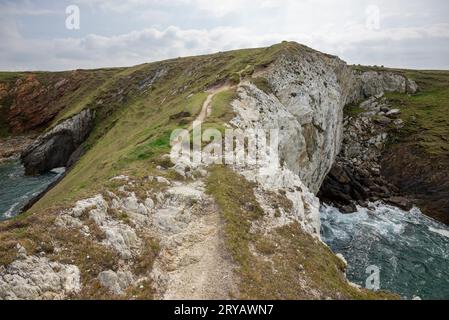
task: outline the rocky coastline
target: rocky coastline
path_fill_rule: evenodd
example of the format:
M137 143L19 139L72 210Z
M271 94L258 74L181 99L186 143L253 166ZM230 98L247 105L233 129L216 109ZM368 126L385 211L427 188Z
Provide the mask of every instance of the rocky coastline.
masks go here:
M293 43L283 43L273 47L241 52L245 60L234 52L173 60L141 66L124 74L117 73L117 81L98 91L81 112L78 105L20 151L27 174L38 174L59 167L67 167L70 174L34 206L19 224L11 220L0 226L3 241L0 259L0 299L130 298L163 299L192 297L198 299L334 299L399 298L393 294L369 291L349 283L345 276L348 265L321 241L320 202L335 204L345 212L353 212L371 202L381 200L402 208L410 208L415 202L385 176L384 154L391 137L404 126L401 111L388 99L388 92L414 96L419 86L404 74L390 70L360 70L333 56ZM226 166L170 162L167 132L179 127L179 115L185 116L185 123L193 121L198 113L206 126L217 126L250 131L280 129L280 168L263 168L255 164ZM135 86L139 79L151 79L151 85L144 91ZM96 141L84 150L85 143L94 128ZM210 90L218 83L231 83L215 93ZM44 286L48 279L57 279L52 285ZM25 230L18 235L14 230L19 227Z
M0 138L0 164L7 161L15 160L19 159L22 153L28 146L32 144L36 137L35 135L22 135L20 136L14 136L10 137Z
M384 93L380 92L364 101L347 107L344 123L344 136L341 151L323 184L318 195L322 201L335 205L343 212L352 213L357 211L357 205L366 207L369 202L382 201L405 210L410 210L414 204L414 200L403 193L382 174L382 156L391 135L396 131L402 128L404 122L401 118L401 111L392 107ZM414 82L407 93L412 94L418 90ZM407 83L411 83L408 79Z

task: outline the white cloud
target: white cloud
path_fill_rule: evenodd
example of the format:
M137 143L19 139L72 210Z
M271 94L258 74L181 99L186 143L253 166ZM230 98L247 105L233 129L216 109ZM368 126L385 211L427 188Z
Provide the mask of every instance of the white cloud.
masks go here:
M344 0L340 1L322 0L309 1L279 0L264 0L257 6L250 0L170 0L131 0L127 1L111 0L76 0L82 7L82 20L86 10L101 10L103 15L112 20L99 20L98 24L107 26L118 21L124 15L139 17L152 17L141 28L137 25L134 31L124 31L119 28L109 35L93 30L83 30L86 20L82 21L83 36L77 37L60 36L43 38L23 36L14 18L0 20L0 69L64 69L130 65L180 56L193 55L240 48L264 46L287 40L293 40L325 52L338 55L352 63L379 64L394 66L449 68L448 54L449 48L449 22L428 18L436 15L435 11L423 11L422 3L408 6L405 12L398 3L392 4L386 0L372 1L379 5L382 19L380 30L369 30L366 26L365 12L367 1ZM15 9L24 12L24 8L32 8L34 4L27 1L27 5ZM153 12L163 13L164 23L160 23L159 16ZM127 21L122 21L125 27Z
M0 3L0 14L3 16L37 16L55 14L54 10L42 8L42 7L34 4L28 0L24 0L20 1L13 2L7 1Z

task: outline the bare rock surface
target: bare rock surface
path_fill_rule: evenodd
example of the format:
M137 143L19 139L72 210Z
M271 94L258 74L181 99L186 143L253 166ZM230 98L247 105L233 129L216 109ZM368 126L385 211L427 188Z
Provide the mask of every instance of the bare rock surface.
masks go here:
M0 138L0 163L9 160L14 159L18 159L23 151L31 144L33 143L34 136L30 135L24 135L22 136L15 136L3 138Z
M49 261L46 257L28 256L24 248L18 245L18 259L13 262L9 265L0 267L0 299L10 300L23 299L64 299L71 294L75 294L80 291L80 272L77 266L71 265L67 265Z
M354 91L358 97L356 100L363 99L382 94L386 92L395 92L413 94L417 92L418 88L417 84L412 80L400 74L389 71L367 71L365 72L355 72L354 83Z
M318 195L322 201L336 205L342 212L351 213L357 211L356 205L366 206L368 201L375 201L382 200L406 210L411 209L412 201L402 196L397 187L387 181L381 173L381 164L382 154L388 139L390 130L402 127L403 121L399 118L402 112L398 109L391 109L387 99L383 96L382 92L375 95L362 102L359 106L364 112L356 116L347 116L344 121L344 138L341 152L324 182ZM396 89L400 91L404 89L403 85L392 85L400 83L399 78L395 81L391 80L392 75L387 75L391 81L390 85L385 91ZM379 73L370 73L371 76L375 76Z

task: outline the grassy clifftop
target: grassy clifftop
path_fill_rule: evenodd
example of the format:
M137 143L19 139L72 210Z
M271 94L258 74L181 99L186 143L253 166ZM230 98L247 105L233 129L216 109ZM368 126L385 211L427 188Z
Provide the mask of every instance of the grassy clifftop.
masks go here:
M290 49L291 44L281 44L268 48L240 50L204 56L182 58L147 64L116 71L111 78L80 102L73 104L60 113L55 121L60 121L78 112L83 108L90 108L96 110L97 118L94 130L86 144L89 151L63 181L45 196L32 210L37 210L59 203L69 203L84 193L101 188L103 183L109 178L125 171L133 175L142 176L155 169L158 164L159 156L169 150L169 137L173 129L185 126L192 121L199 112L203 103L207 96L205 92L208 88L227 81L236 82L252 73L256 69L268 65L277 55ZM187 112L184 117L180 119L176 116L182 112ZM226 92L222 98L226 101Z

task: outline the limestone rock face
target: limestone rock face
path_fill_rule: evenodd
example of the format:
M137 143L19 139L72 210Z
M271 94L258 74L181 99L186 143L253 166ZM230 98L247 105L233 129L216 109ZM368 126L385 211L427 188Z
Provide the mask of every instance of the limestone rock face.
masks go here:
M94 116L92 111L87 109L54 127L53 129L37 138L34 143L29 146L21 155L22 161L25 167L26 174L37 174L46 172L54 168L67 166L71 156L84 141L92 129Z
M265 70L256 74L267 79L273 93L269 95L249 86L244 86L239 90L241 106L237 108L241 118L260 123L255 125L265 129L278 128L280 132L280 158L286 168L299 175L302 181L313 193L317 192L340 151L343 137L343 109L348 103L359 102L371 97L376 104L374 110L384 106L381 102L384 92L415 93L418 88L415 82L401 74L388 71L374 71L358 72L337 57L328 55L300 46L296 52L283 55ZM388 111L392 117L390 110L385 110L385 115Z
M281 104L288 117L279 112L278 116L279 130L287 132L280 140L280 155L287 168L299 175L304 184L313 192L317 192L323 180L333 163L340 149L342 137L343 108L351 93L352 77L352 71L345 62L336 57L323 54L319 52L305 48L292 55L286 55L275 62L266 72L266 77L275 93L270 98L277 103L271 105L275 113Z
M314 195L318 192L325 178L337 160L342 147L344 123L343 118L343 108L349 103L360 102L368 98L362 107L379 122L383 120L389 123L398 115L398 110L391 110L387 104L383 94L389 92L415 93L417 89L416 83L399 73L374 71L358 72L338 58L299 46L295 53L290 52L280 57L264 70L256 72L252 77L264 77L268 82L271 92L261 90L249 81L245 81L240 84L237 91L238 97L232 104L237 116L230 124L241 129L264 130L267 134L270 129L279 129L279 153L281 168L276 170L267 170L262 174L260 170L237 171L249 179L255 177L260 186L267 189L283 189L292 191L290 199L303 199L302 203L294 203L296 220L311 234L319 234L320 225L318 209L314 211L315 205ZM368 136L366 142L376 150L381 147L387 136L380 134L374 137ZM337 178L353 181L353 177L342 172ZM358 138L354 137L354 146L358 146ZM364 193L364 188L360 187L358 192ZM359 127L366 124L356 123ZM371 122L366 126L375 126ZM273 181L282 182L273 185ZM350 142L346 147L351 148ZM367 198L361 195L360 199Z

